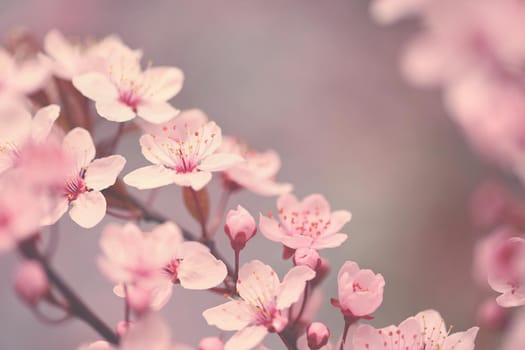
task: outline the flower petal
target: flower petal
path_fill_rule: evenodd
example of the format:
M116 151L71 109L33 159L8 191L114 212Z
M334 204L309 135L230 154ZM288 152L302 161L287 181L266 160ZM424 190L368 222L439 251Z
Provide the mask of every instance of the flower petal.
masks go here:
M128 121L135 118L136 114L133 109L117 100L106 100L102 101L97 101L95 105L98 114L108 120L118 122L123 122Z
M139 189L148 189L160 187L168 185L175 182L175 173L172 169L168 169L161 165L151 165L153 166L148 166L137 169L126 175L123 179L125 183L131 186L135 187Z
M256 346L261 343L264 338L268 333L267 327L262 326L250 326L252 327L247 327L241 330L232 336L226 343L223 350L248 350L252 349Z
M184 78L184 74L180 69L173 67L164 67L160 66L158 67L149 68L143 72L143 84L149 86L148 90L145 97L149 100L154 101L167 101L177 94L182 88Z
M277 295L280 286L280 282L278 277L274 270L270 266L265 264L258 260L253 260L243 265L239 272L239 277L237 283L237 289L239 294L244 300L253 305L257 305L264 304Z
M339 233L337 234L323 235L314 240L311 246L311 248L316 249L333 248L338 247L347 240L348 236L343 233Z
M181 286L188 289L202 290L214 287L221 283L227 275L227 270L225 265L222 261L215 258L210 252L201 249L191 252L191 250L193 245L187 243L195 243L193 242L186 242L182 244L181 250L184 251L184 258L181 262L178 268L178 277L180 280Z
M174 180L173 182L180 186L184 186L191 187L196 191L198 191L204 187L208 184L212 177L212 173L205 171L196 171L191 173L179 174L174 174Z
M118 94L117 88L115 86L108 77L103 74L95 72L88 73L73 77L72 82L76 89L80 91L83 95L94 101L104 101L117 100Z
M32 121L32 128L31 132L33 140L37 142L41 142L47 137L51 130L55 121L58 117L60 112L60 107L54 104L45 107L38 110L34 117Z
M175 167L175 163L171 156L169 152L169 149L172 145L174 149L176 145L171 139L157 136L153 137L152 135L147 134L141 136L139 141L141 146L141 150L143 154L146 159L154 164L160 164L165 165L171 167ZM167 144L169 147L161 147L162 144Z
M94 159L96 150L91 136L89 132L83 128L77 127L70 131L64 138L63 142L63 146L64 150L70 154L75 162L77 166L77 170L87 165Z
M104 196L99 191L91 191L79 195L77 199L71 202L71 208L69 212L70 218L83 228L91 228L98 224L104 217L106 212L106 201Z
M316 274L313 270L308 267L304 266L296 266L289 271L285 276L280 286L279 294L276 301L276 307L279 309L283 309L288 307L294 303L298 301L305 288L306 282L314 278Z
M275 220L267 217L260 214L259 219L259 228L262 234L268 239L277 242L281 242L284 237L286 236L286 232L282 229L279 223Z
M242 329L249 325L253 317L252 312L248 304L240 300L233 300L206 310L202 314L209 325L215 326L222 330L229 331Z
M473 327L464 332L458 332L451 335L446 338L441 348L443 350L474 350L475 345L474 341L480 328L476 327Z
M235 154L221 153L216 153L206 157L206 158L202 160L198 167L200 170L207 171L221 171L233 166L245 160L240 156Z
M125 158L119 155L113 155L105 158L95 159L88 167L85 176L85 181L87 186L92 189L99 191L112 186L115 182L117 177L122 170L126 162Z
M148 103L140 104L137 109L137 115L149 122L154 123L162 123L168 121L180 112L172 106L166 102L150 102Z
M384 350L383 340L376 329L369 325L360 325L356 330L353 337L351 339L347 338L345 342L352 342L354 350Z

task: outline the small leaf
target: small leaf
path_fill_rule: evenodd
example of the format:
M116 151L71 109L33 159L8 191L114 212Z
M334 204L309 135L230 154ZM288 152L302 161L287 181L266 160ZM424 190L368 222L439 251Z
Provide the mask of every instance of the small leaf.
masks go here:
M205 225L206 221L207 222L209 214L209 199L208 192L206 187L198 191L193 190L191 187L183 187L183 195L184 203L191 216L196 219L200 224L202 219Z

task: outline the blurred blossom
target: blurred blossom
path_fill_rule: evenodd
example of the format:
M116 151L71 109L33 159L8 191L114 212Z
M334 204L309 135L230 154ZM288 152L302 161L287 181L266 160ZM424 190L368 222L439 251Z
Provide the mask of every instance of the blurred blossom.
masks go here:
M17 295L25 302L30 305L34 305L48 292L49 284L46 274L41 265L41 264L35 261L27 260L29 261L23 261L18 267L15 276L14 285Z

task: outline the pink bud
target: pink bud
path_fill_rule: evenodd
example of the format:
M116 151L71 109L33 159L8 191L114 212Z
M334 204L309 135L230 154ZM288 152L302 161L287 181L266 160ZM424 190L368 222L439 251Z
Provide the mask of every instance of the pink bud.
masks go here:
M138 314L143 314L149 311L152 298L150 291L146 289L138 287L129 287L128 285L127 292L127 300L129 304L130 308Z
M47 292L49 288L49 283L45 272L40 263L33 261L24 261L18 268L15 275L15 279L14 283L17 294L22 300L30 305L35 305Z
M309 325L308 326L306 331L307 335L307 339L308 345L311 350L318 350L327 344L330 336L330 332L328 328L322 323L318 322L314 322Z
M294 256L293 261L296 266L306 266L310 268L315 271L321 263L321 259L319 254L317 250L309 248L300 248L296 250Z
M201 340L198 347L198 350L223 350L224 346L223 342L220 338L216 337L206 337Z
M477 316L477 322L483 327L495 330L501 330L505 324L508 318L509 314L506 308L499 306L494 298L490 298L482 303L478 309Z
M256 231L256 222L252 215L245 209L242 206L238 205L237 209L229 211L226 218L226 223L224 228L231 241L231 245L234 250L240 250L244 248L247 241L255 235Z
M116 331L116 332L119 337L123 337L130 329L132 325L132 323L131 322L121 321L117 324Z

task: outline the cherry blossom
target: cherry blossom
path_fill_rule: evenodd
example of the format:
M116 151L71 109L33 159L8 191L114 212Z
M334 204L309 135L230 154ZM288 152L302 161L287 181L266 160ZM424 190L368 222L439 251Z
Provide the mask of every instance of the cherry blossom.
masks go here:
M377 329L369 325L360 325L356 330L352 338L354 350L402 350L406 349L417 350L474 350L474 341L478 331L478 327L473 327L466 331L450 334L445 327L445 324L439 313L433 310L428 310L419 313L414 317L410 317L397 326L392 325L381 329Z
M314 194L305 198L300 202L291 194L284 194L278 198L277 204L278 208L280 221L260 215L259 227L263 235L267 238L276 242L280 242L287 247L294 249L303 248L309 248L318 249L331 248L339 246L347 239L347 235L338 231L352 218L350 212L342 210L331 212L330 206L324 197L319 194Z
M99 265L103 273L112 281L119 285L114 291L120 296L124 296L123 285L145 289L151 293L150 306L156 309L162 307L170 298L173 284L180 284L183 288L192 289L207 289L215 286L222 282L227 274L226 267L222 261L218 260L210 253L208 248L198 242L185 242L179 229L174 223L168 222L157 226L150 233L143 233L136 225L129 223L123 226L115 224L110 224L105 227L100 243L104 255L99 258Z
M330 332L326 325L322 323L318 322L313 322L307 326L306 330L308 346L313 350L318 350L325 346L328 342L330 336Z
M59 117L60 107L57 105L50 105L38 110L33 118L22 105L15 103L7 103L0 103L0 174L6 170L14 166L19 158L21 148L28 142L39 143L43 142L48 136L51 131L54 121Z
M182 89L183 73L178 68L170 67L152 67L142 70L140 63L140 57L132 50L116 50L106 58L104 71L94 71L74 76L72 80L74 86L85 96L94 101L98 113L103 117L111 121L122 122L130 120L138 116L150 122L157 123L166 122L179 112L167 102Z
M279 156L276 152L271 150L263 152L258 152L250 148L244 143L233 137L224 137L220 148L220 152L237 154L246 160L237 164L236 165L224 170L223 174L226 186L235 189L239 187L248 189L250 191L260 195L267 196L281 195L292 191L292 185L288 183L275 183L275 177L281 165Z
M142 189L147 189L159 187L174 183L178 185L191 187L195 190L200 190L211 180L212 176L211 172L224 170L242 161L241 157L235 154L221 153L216 152L221 143L221 129L213 122L207 122L204 114L198 110L189 110L174 118L168 122L152 129L152 133L143 135L140 139L143 156L154 164L140 168L130 173L124 177L124 181L129 185Z
M249 240L256 234L256 222L252 215L245 209L242 206L238 205L237 209L229 211L226 217L226 223L224 229L230 240L231 245L234 250L244 249L247 242Z
M113 185L118 175L122 170L126 161L124 157L117 155L95 159L95 147L88 131L82 128L75 128L65 136L62 144L64 150L75 161L68 173L68 179L61 189L62 199L48 219L48 225L56 222L70 207L69 214L72 220L82 227L90 228L96 225L104 218L106 211L106 200L101 191Z
M72 43L57 30L53 29L48 32L44 39L44 50L48 56L41 55L40 58L49 62L54 75L65 80L72 80L73 77L91 72L104 72L105 66L108 59L113 56L122 55L128 55L140 59L142 55L141 50L133 50L128 47L116 36L109 36L93 44Z
M240 270L237 285L239 298L207 310L202 313L209 325L214 325L223 330L230 331L238 331L225 343L225 350L235 350L250 349L260 344L266 335L270 332L281 332L288 322L286 309L299 300L304 290L306 282L315 277L315 271L303 266L294 267L287 273L282 282L279 282L279 278L271 267L256 259L244 265Z
M35 304L48 292L49 284L47 277L40 263L33 261L23 261L17 269L15 276L14 286L18 296L25 302L31 305Z
M338 300L333 302L335 306L340 308L345 317L365 317L374 312L381 304L383 300L383 293L385 282L382 274L375 274L372 270L359 268L358 264L352 261L347 261L340 269L338 275Z

